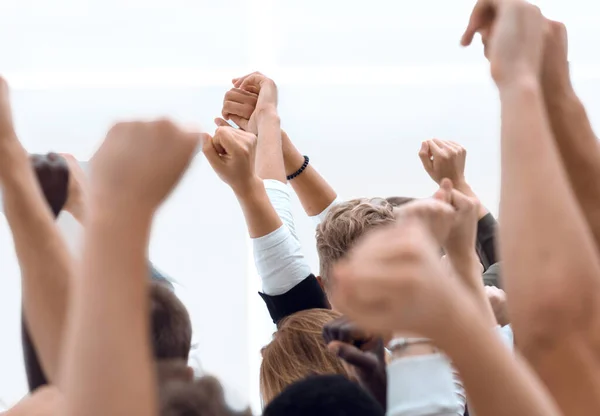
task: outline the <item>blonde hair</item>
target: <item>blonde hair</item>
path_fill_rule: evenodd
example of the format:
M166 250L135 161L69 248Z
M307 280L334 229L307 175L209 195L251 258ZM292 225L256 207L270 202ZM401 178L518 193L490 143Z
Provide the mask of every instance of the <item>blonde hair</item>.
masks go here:
M327 283L331 267L337 261L343 258L357 240L368 231L376 227L390 223L395 220L394 205L387 200L380 198L362 198L348 201L337 205L332 208L324 220L318 227L316 233L316 241L320 264L320 276Z
M329 352L322 335L323 328L326 323L342 316L337 312L324 309L311 309L298 312L282 320L277 331L273 336L273 340L262 349L262 363L260 369L260 388L263 405L266 405L284 390L288 385L313 375L339 374L354 379L351 373L337 356Z

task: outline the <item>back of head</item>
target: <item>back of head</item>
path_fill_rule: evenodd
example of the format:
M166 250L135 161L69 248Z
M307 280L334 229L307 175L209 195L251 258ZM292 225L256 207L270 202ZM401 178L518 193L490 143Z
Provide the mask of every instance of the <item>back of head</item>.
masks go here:
M159 398L161 416L252 416L249 409L241 412L237 412L231 409L227 403L223 389L218 380L213 377L205 377L191 382L180 380L169 380L161 384Z
M289 385L312 375L335 374L340 374L348 377L352 376L339 358L328 350L322 335L324 325L334 319L338 318L342 315L331 310L319 309L312 309L295 313L281 321L278 331L274 334L273 339L262 351L262 361L260 369L260 384L261 396L264 404L269 402Z
M159 360L177 359L188 360L191 344L192 332L191 321L187 309L172 291L167 287L160 283L153 282L150 286L150 315L152 344L155 358Z
M297 382L289 386L266 407L263 416L345 416L383 416L385 413L379 404L365 391L355 383L339 375L326 375L324 376L313 376Z
M411 202L415 200L415 198L398 196L393 196L395 197L390 197L386 198L386 201L390 203L394 208L399 207L407 203Z
M346 255L358 239L368 231L376 227L394 222L395 218L392 204L383 198L373 198L371 199L355 199L341 203L333 207L317 229L316 236L317 247L320 263L320 274L326 285L328 280L330 270L334 263Z

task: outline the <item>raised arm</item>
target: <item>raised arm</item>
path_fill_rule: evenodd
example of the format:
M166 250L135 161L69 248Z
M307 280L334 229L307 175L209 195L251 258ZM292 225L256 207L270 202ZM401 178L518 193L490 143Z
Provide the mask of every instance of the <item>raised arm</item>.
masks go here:
M156 210L182 176L194 153L198 142L198 135L181 131L170 122L162 120L148 123L138 122L118 124L112 128L91 165L90 202L84 240L81 273L74 286L71 313L68 324L64 366L64 390L69 415L110 415L151 416L157 414L157 389L151 355L148 313L149 299L146 256L152 219Z
M14 243L22 274L24 313L36 349L41 358L42 367L50 380L56 380L69 286L73 271L73 264L66 246L54 222L53 214L42 193L27 153L18 140L13 128L11 119L8 87L4 80L0 79L0 110L3 114L0 119L1 161L0 179L2 187L6 218L12 230ZM45 177L42 179L66 183L68 176L66 169L54 169L56 164L60 164L62 160L55 155L43 160L39 158L34 163L47 163L45 170L54 172L54 178ZM66 188L62 195L63 201L53 202L55 206L62 205L66 196Z
M465 178L465 167L467 152L462 146L455 142L436 139L423 141L419 154L423 167L430 177L439 185L444 178L451 180L456 190L471 198L479 199ZM487 208L479 201L478 213L477 236L476 243L481 262L486 270L491 265L498 262L498 257L496 251L496 236L497 222Z
M376 333L403 332L418 333L430 339L449 356L460 374L470 401L469 405L477 414L491 416L559 416L550 396L527 366L515 359L480 312L477 304L462 284L444 271L439 259L439 246L433 235L431 224L417 217L411 217L373 231L359 241L347 258L334 267L333 279L335 283L332 295L336 306L363 328ZM452 380L449 364L444 370L442 362L436 362L435 354L427 357L434 364L437 372L426 371L415 372L415 379L401 383L402 373L388 380L388 398L404 395L407 386L429 386L438 398L446 397L450 400L436 401L436 408L414 407L412 415L454 415L458 406L457 397L452 395ZM397 400L397 410L390 404L387 410L393 414L402 414L402 402Z
M288 177L299 174L289 181L298 196L307 215L314 217L324 214L328 208L336 201L337 194L329 184L318 172L310 162L302 169L306 162L305 158L294 145L286 132L282 130L281 142L286 176ZM235 87L241 87L241 78L234 80L234 88L226 93L223 106L223 116L227 119L232 121L242 129L258 135L257 124L252 122L252 115L257 104L256 89L245 91ZM217 125L224 126L224 120L217 120ZM298 174L301 169L302 173Z
M596 245L600 247L600 191L597 185L600 175L600 148L584 107L574 90L570 80L569 69L569 64L567 60L568 44L566 29L561 23L548 21L549 28L546 34L542 79L543 96L555 141L572 188L596 241Z
M33 155L30 159L36 177L45 199L53 214L56 218L66 204L68 197L68 186L71 182L71 176L65 160L55 155ZM34 391L49 382L41 364L38 349L44 348L48 353L47 346L42 339L40 344L34 345L28 320L53 319L58 319L57 324L64 329L66 316L55 316L50 308L49 313L26 316L27 311L23 310L21 326L23 351L25 368L30 392ZM57 334L48 334L42 338L52 340L56 351L60 351L62 343L62 333ZM51 359L53 361L45 367L57 368L58 355L45 354L45 360ZM67 301L67 294L63 293L61 298L46 299L44 304L56 302L63 302L63 308ZM45 325L37 325L45 330L50 329ZM22 296L27 296L28 292L23 290ZM52 379L56 380L56 374L52 374ZM54 280L51 280L45 284L52 284ZM23 305L27 304L28 300L24 299ZM40 335L35 337L40 341ZM40 244L44 240L39 240Z
M596 414L600 409L600 373L593 345L598 328L598 312L587 306L597 304L600 291L600 264L593 238L563 168L547 116L540 81L546 21L536 7L520 1L480 1L474 11L464 41L468 44L475 30L483 30L489 37L484 36L493 76L500 92L502 120L501 145L501 251L508 304L518 346L546 384L565 414ZM492 16L503 16L493 23L493 31L489 30Z

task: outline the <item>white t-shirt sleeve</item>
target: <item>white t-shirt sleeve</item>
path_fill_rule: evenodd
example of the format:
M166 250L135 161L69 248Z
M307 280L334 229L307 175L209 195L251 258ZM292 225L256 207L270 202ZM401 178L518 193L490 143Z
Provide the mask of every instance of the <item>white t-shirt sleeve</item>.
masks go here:
M500 337L503 342L511 351L514 350L514 336L511 325L507 325L503 327L497 325L497 331L500 336Z
M320 213L314 216L310 217L313 223L315 228L323 221L331 209L331 208L343 201L338 197L336 197L336 199L326 208Z
M255 264L259 275L262 281L262 290L265 295L276 296L286 293L307 278L312 272L302 252L301 245L295 233L295 227L291 207L290 189L283 183L272 180L264 180L265 185L270 201L284 224L280 228L267 235L252 240Z
M422 356L408 357L395 360L388 366L388 416L461 416L464 412L464 392L461 385L458 389L453 376L453 369L448 359L442 354L433 354Z

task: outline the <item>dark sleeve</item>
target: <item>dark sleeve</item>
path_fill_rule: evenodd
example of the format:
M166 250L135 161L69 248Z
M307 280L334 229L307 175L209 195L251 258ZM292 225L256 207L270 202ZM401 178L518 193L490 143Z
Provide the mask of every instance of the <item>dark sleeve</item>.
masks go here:
M477 251L485 271L493 264L497 263L499 260L496 251L496 245L497 221L491 213L489 213L479 220L477 230Z
M24 317L22 314L22 346L25 366L29 390L31 392L44 385L49 384L41 367L36 350L30 337L28 328Z
M486 270L483 275L484 285L487 286L493 286L497 287L501 289L503 288L501 277L501 270L500 263L495 263Z
M259 294L265 303L268 309L273 322L277 324L286 317L300 311L311 309L331 309L326 296L315 276L311 274L304 280L289 291L281 295L271 296L261 293Z

